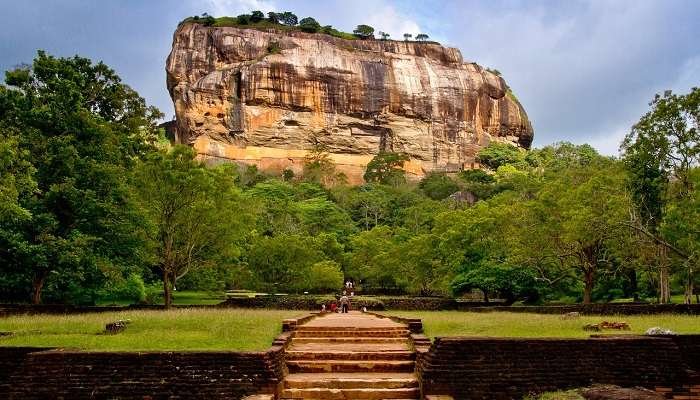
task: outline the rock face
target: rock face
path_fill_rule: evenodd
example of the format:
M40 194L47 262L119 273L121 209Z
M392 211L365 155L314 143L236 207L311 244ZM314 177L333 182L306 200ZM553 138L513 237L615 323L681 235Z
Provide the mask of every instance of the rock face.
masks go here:
M475 166L475 156L479 149L493 140L510 142L528 149L534 133L524 110L512 94L503 79L473 63L464 63L459 50L432 43L339 39L328 35L221 27L208 27L194 23L182 23L175 32L172 50L167 61L167 85L175 106L178 142L193 145L202 159L255 164L265 170L278 172L286 168L301 172L305 153L316 144L326 145L339 171L345 173L351 183L361 182L365 166L378 151L406 152L411 158L404 167L410 176L419 177L431 171L453 172Z

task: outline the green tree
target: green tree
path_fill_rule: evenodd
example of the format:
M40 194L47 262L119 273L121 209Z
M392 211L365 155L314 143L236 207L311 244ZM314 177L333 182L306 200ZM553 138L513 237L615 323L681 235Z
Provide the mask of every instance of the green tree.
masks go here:
M404 163L410 159L408 155L404 153L382 152L377 154L368 164L365 173L363 177L366 182L371 183L380 183L390 185L399 185L405 182L405 173L403 169Z
M353 29L353 34L362 39L365 39L374 38L374 28L370 26L362 24L356 27L354 31Z
M34 303L39 303L46 287L53 301L92 302L104 281L106 271L138 264L143 245L134 234L133 226L138 222L128 195L126 173L133 165L135 160L150 151L157 140L155 121L162 116L157 109L150 107L107 66L81 57L55 58L40 50L31 67L23 67L6 73L6 87L0 87L0 150L3 154L2 180L7 186L2 188L4 216L0 230L0 268L4 269L6 279L21 287L31 287L31 298Z
M416 35L416 40L420 41L424 41L428 39L430 37L426 34L420 33Z
M305 32L310 33L314 33L318 32L321 28L320 24L313 18L311 17L306 17L299 21L299 25L302 31Z
M390 34L382 31L379 31L378 34L379 35L381 40L388 40L390 36Z
M248 266L254 275L256 284L255 288L272 292L300 292L305 290L309 268L316 263L324 260L324 255L315 245L314 239L310 236L282 234L280 235L259 237L254 239L247 254Z
M147 217L147 221L142 232L148 240L152 261L162 273L165 304L167 309L172 305L172 288L178 280L192 270L226 262L238 256L244 233L250 222L239 192L234 183L235 178L222 169L210 169L195 159L194 149L184 146L176 146L170 153L154 153L137 170L135 176L135 191L139 202Z
M293 26L297 25L298 21L298 19L296 15L288 11L276 14L278 18L281 23L289 26Z
M443 173L430 173L421 180L419 184L420 189L425 193L425 195L434 200L443 200L459 190L459 186L449 177Z
M520 165L525 160L525 152L513 145L505 143L492 142L486 147L481 149L478 154L478 157L481 164L494 171L498 169L498 167L508 164L515 165Z
M265 17L264 13L262 11L256 10L254 11L252 11L250 16L250 20L252 23L256 23L263 20Z
M274 24L276 24L280 23L280 19L278 13L272 12L273 11L269 12L268 13L268 21Z
M408 33L404 33L403 36L405 41L407 41L411 39L412 38L412 34Z
M329 260L317 262L310 266L306 276L306 284L305 288L309 291L315 293L329 293L338 291L343 285L344 277L339 264L337 262Z
M700 161L700 89L695 87L686 95L677 95L668 90L663 96L657 95L651 103L652 110L645 114L626 137L621 147L627 167L631 177L629 182L635 205L629 225L658 244L659 252L658 263L660 290L660 301L664 303L670 300L670 288L668 260L670 251L672 256L687 260L694 257L693 252L672 243L659 230L664 210L669 202L685 203L695 188L690 174ZM683 261L687 266L694 263Z

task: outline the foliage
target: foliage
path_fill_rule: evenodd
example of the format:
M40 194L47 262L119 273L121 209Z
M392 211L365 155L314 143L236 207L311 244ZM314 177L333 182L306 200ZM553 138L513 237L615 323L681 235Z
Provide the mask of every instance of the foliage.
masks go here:
M306 278L306 287L310 292L317 293L329 293L338 291L339 289L343 287L344 278L343 273L338 263L330 260L316 262L310 267Z
M299 26L303 32L311 33L315 33L319 31L321 29L321 25L313 18L311 17L307 17L299 21Z
M360 25L359 25L353 30L353 34L362 39L365 39L374 38L374 28L370 26L362 24Z
M39 304L44 293L54 301L92 302L105 279L105 271L123 269L138 263L143 247L131 228L137 220L128 192L127 172L138 158L150 150L157 139L156 119L163 114L149 106L106 65L78 57L56 59L40 50L31 67L23 67L6 73L6 86L0 87L0 179L3 183L0 234L0 268L4 277L0 282L13 297L24 297L30 288L32 301Z
M430 37L426 34L420 33L415 36L416 40L420 41L424 41L428 39Z
M405 182L405 174L402 168L405 162L409 160L408 155L401 153L385 152L381 151L368 163L365 173L363 177L366 182L374 183L378 183L390 185L399 185Z
M494 171L500 167L509 164L517 166L521 165L525 158L525 153L515 146L510 144L494 142L479 151L478 157L481 164Z
M248 217L239 190L235 187L234 178L224 169L210 169L194 159L194 151L189 147L177 146L168 154L152 153L136 172L135 194L147 218L142 230L149 247L153 249L153 262L162 273L166 307L171 305L171 285L192 270L205 267L213 263L227 263L239 256L239 243L248 223Z
M434 200L443 200L459 190L459 187L456 182L446 175L438 173L431 173L422 179L419 184L420 189L424 192L426 196Z

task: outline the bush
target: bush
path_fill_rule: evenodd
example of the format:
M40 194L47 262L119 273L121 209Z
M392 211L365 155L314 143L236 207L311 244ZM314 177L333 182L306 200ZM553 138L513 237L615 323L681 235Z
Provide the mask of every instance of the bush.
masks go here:
M302 19L299 23L300 28L304 32L310 33L314 33L318 32L321 28L320 24L313 18L309 17L307 17Z
M343 285L343 281L344 277L339 264L334 261L327 260L314 263L308 270L306 286L310 292L319 293L330 293L339 290Z
M117 282L114 282L100 293L100 297L104 300L111 301L128 301L132 303L138 303L143 302L146 298L146 288L142 276L137 273L130 273L127 278Z

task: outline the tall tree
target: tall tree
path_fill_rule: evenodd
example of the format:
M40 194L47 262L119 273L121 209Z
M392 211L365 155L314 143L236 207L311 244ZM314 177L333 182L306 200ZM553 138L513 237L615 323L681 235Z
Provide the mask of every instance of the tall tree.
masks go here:
M402 169L405 162L409 160L409 155L402 153L384 152L380 152L368 163L365 173L363 177L366 182L380 183L390 185L399 185L405 182L405 171Z
M104 279L104 270L137 264L142 247L133 233L134 215L127 188L126 171L133 166L135 160L153 149L151 145L157 140L155 121L162 116L157 109L150 107L107 66L81 57L55 58L40 50L31 67L23 67L6 73L7 87L0 87L0 126L6 135L16 133L9 146L19 152L9 167L24 169L31 165L33 182L31 190L18 191L17 205L28 212L24 217L4 221L0 227L1 264L21 282L30 281L33 303L39 303L49 280L53 300L91 302ZM15 185L25 179L15 172L13 180Z
M195 159L194 150L186 146L177 146L168 153L153 153L135 172L135 189L138 200L146 215L147 222L142 229L152 251L152 261L162 272L165 305L168 309L172 303L172 289L177 280L192 270L218 263L226 263L238 255L244 234L251 222L248 218L252 215L247 209L234 182L235 176L223 168L211 169Z
M658 230L666 208L669 202L684 203L691 197L695 188L690 173L700 163L700 88L694 88L686 95L677 95L667 90L663 96L657 94L650 104L652 109L642 117L625 139L621 147L631 177L630 185L635 205L631 212L630 225L639 232L653 239L659 247L660 302L665 303L670 300L670 290L668 256L679 257L688 265L693 265L686 260L693 258L693 250L678 243L673 243Z

